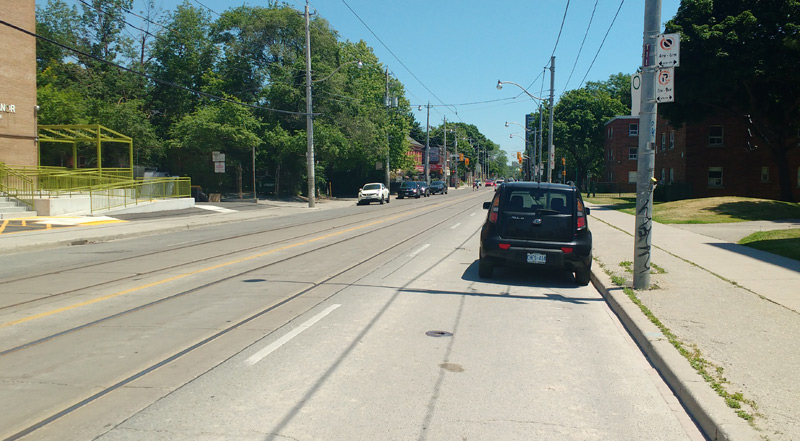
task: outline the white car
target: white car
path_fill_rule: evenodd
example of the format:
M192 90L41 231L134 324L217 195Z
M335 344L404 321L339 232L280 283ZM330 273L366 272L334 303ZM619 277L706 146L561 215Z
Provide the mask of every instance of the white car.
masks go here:
M385 185L381 183L367 183L359 190L358 197L358 205L367 204L374 201L381 204L390 202L389 193L389 189L385 187Z

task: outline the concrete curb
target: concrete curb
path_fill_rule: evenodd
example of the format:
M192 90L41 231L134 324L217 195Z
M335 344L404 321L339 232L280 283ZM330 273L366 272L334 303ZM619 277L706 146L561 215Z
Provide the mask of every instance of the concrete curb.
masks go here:
M624 293L622 288L614 285L609 276L601 270L593 269L591 276L592 283L618 317L634 340L706 436L713 441L750 441L763 440L756 430L744 420L738 417L719 395L714 392L711 388L652 322L643 314L638 306Z

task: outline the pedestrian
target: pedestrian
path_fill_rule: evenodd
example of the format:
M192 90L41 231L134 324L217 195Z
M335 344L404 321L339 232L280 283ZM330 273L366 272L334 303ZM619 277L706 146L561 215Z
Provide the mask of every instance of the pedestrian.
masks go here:
M473 181L473 191L478 190L478 183L477 181Z

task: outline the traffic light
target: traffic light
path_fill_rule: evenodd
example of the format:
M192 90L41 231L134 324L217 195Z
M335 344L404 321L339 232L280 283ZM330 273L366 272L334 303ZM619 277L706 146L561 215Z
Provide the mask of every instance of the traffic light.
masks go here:
M469 158L465 158L464 161L465 161L465 165L467 165L468 167L469 163Z
M522 164L523 161L522 154L521 152L517 152L517 158L519 163Z
M464 155L465 154L461 153L459 155L459 161L464 161Z

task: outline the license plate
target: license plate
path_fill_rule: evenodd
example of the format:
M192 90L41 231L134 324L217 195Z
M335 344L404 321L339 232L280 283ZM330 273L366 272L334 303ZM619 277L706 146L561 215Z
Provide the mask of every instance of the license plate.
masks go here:
M528 253L527 256L527 263L540 264L545 264L546 262L546 255L541 253Z

